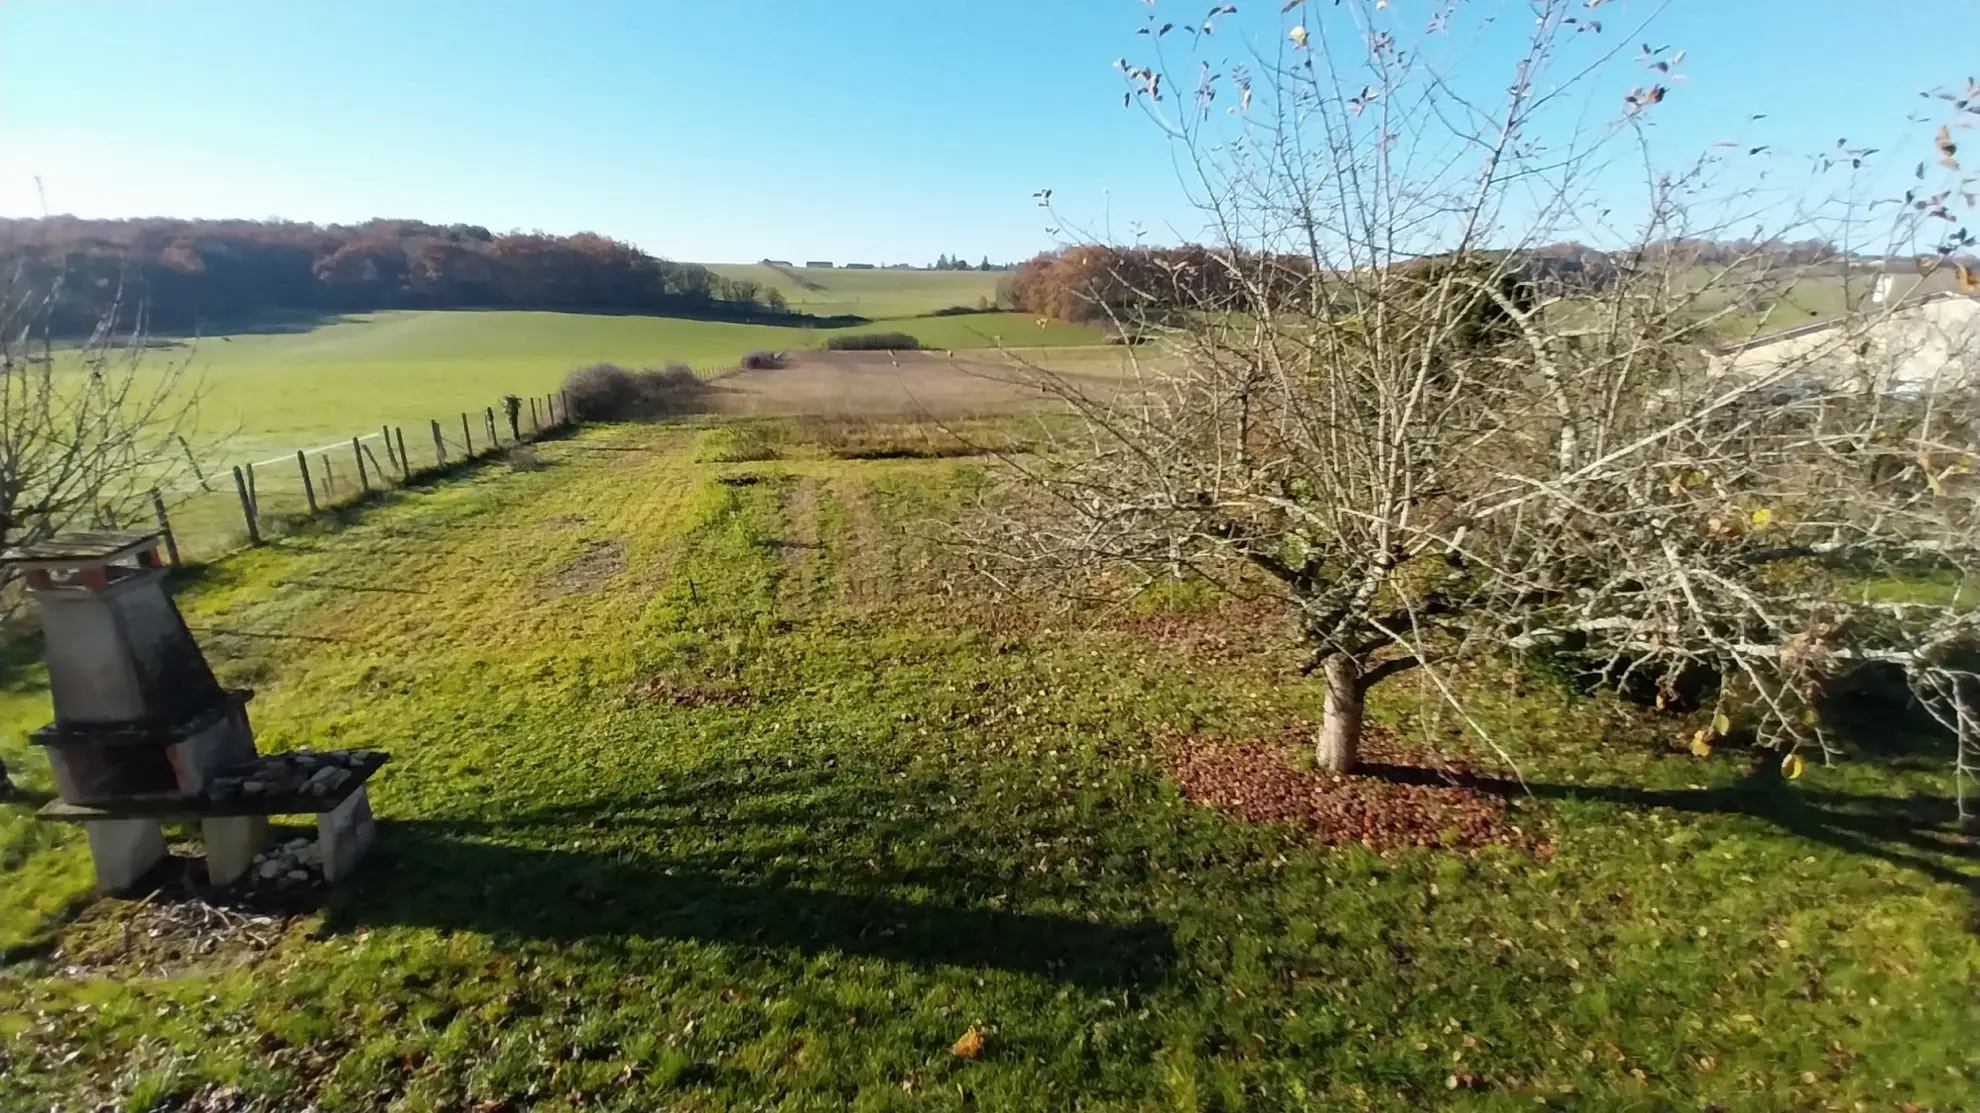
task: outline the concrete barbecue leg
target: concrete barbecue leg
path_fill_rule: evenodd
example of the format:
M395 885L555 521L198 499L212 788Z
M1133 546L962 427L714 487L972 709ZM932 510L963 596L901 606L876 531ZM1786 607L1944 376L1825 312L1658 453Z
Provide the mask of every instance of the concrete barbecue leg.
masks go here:
M334 883L348 875L355 867L371 843L376 828L365 788L360 787L334 809L318 816L319 843L325 880Z
M226 887L246 875L267 839L268 821L266 816L208 818L201 822L209 883L216 887Z
M161 823L155 819L92 820L84 824L91 850L98 890L107 893L117 893L129 890L153 867L165 857L167 851Z

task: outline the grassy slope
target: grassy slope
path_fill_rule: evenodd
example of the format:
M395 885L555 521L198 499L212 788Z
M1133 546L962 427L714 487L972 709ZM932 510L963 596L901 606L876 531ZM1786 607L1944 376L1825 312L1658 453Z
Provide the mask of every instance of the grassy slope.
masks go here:
M708 370L732 366L749 349L817 347L833 330L757 326L651 317L495 311L487 312L391 312L346 319L304 332L204 338L194 349L159 353L158 360L186 354L207 392L203 423L213 429L240 429L229 455L251 460L376 429L385 422L423 430L427 421L489 406L506 393L540 394L553 390L574 366L602 360L643 367L678 360ZM931 347L962 348L994 345L1074 344L1098 339L1092 330L1055 326L1042 331L1028 315L992 315L877 323L850 332L906 330Z
M1649 785L1664 807L1627 806L1590 791L1519 813L1558 842L1552 858L1315 850L1291 831L1245 826L1181 801L1159 772L1152 740L1166 725L1250 733L1317 709L1310 688L1102 632L1012 633L1009 614L948 599L912 524L958 499L972 471L955 461L709 463L720 436L654 427L602 429L546 451L547 470L479 476L399 496L341 535L296 537L209 568L180 598L225 679L254 686L262 747L377 745L398 755L375 784L381 843L325 916L244 965L223 955L154 974L60 976L33 958L0 972L0 1108L45 1108L57 1095L180 1093L209 1078L333 1110L761 1108L1268 1109L1323 1103L1378 1108L1718 1109L1964 1107L1980 1079L1980 951L1966 894L1900 862L1949 871L1941 854L1872 838L1877 818L1916 812L1943 777L1860 765L1810 771L1785 800L1752 810L1729 761L1658 756L1669 724L1632 740L1616 707L1532 696L1518 706L1514 743L1535 782ZM87 881L81 842L0 804L0 947L35 943ZM0 751L40 789L45 768L17 740L47 712L31 670L9 670ZM634 698L645 678L753 696L741 706L678 707ZM70 948L118 947L121 902L102 902L67 937ZM561 574L593 543L624 543L625 570L588 585ZM995 1030L981 1060L955 1060L947 1048L972 1023ZM220 635L217 629L309 635L309 641ZM738 470L770 477L751 487L715 482Z
M852 314L876 319L918 316L955 306L976 307L981 299L994 299L1002 272L863 270L793 268L788 274L760 264L719 264L710 268L725 276L754 280L782 290L792 306L817 315Z
M403 429L409 451L420 463L431 460L430 421L437 420L457 453L461 412L469 412L472 437L484 442L480 413L509 393L539 397L556 389L570 369L601 360L642 367L681 360L703 371L727 370L748 350L818 347L835 332L907 331L932 348L1095 344L1100 336L1094 329L1055 324L1043 329L1027 314L996 314L886 321L847 330L775 327L652 317L509 311L481 312L388 312L342 319L303 331L225 335L155 352L146 358L154 368L179 359L203 392L199 431L223 445L205 464L220 476L216 492L177 505L173 518L189 552L210 556L244 540L244 528L226 471L229 465L283 458L263 473L261 487L286 513L303 508L299 476L286 458L297 449L341 444L389 424ZM356 477L348 446L329 453L342 483L353 484ZM385 465L382 447L372 449Z

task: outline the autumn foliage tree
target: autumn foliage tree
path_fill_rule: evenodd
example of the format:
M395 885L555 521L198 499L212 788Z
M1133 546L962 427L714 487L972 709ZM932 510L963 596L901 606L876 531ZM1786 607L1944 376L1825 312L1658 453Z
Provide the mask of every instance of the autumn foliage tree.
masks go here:
M127 328L141 309L150 328L187 329L244 321L271 311L347 312L399 308L540 308L734 316L782 310L757 281L723 277L702 266L669 262L602 235L495 234L481 227L385 219L345 227L269 221L93 220L53 218L0 220L0 264L18 288L48 300L46 322L66 334L88 332L114 304Z

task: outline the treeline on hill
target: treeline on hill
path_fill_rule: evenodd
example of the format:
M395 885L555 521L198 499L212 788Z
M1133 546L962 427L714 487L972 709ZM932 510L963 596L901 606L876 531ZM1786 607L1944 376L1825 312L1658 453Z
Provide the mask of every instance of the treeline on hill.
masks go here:
M1259 283L1263 293L1299 306L1310 294L1314 262L1307 256L1233 255L1197 245L1159 248L1086 245L1043 253L1024 263L998 285L998 307L1074 322L1138 319L1172 309L1246 305L1259 294L1240 290L1240 280ZM1914 259L1886 260L1847 256L1826 242L1670 240L1652 246L1628 260L1578 243L1551 244L1525 250L1504 276L1529 293L1599 292L1611 288L1626 267L1678 266L1798 268L1847 263L1853 267L1917 270ZM1486 270L1503 266L1504 252L1480 251L1469 259ZM1416 261L1427 271L1442 264L1436 257Z
M755 281L725 278L704 267L662 260L621 241L590 233L562 236L535 233L495 234L482 227L393 220L329 226L281 221L53 218L0 220L0 284L12 302L33 304L55 332L88 330L115 304L131 325L141 310L148 326L177 331L252 320L276 312L355 312L408 308L533 308L741 318L788 312L782 293Z
M1173 309L1250 308L1260 296L1288 306L1303 308L1312 292L1313 260L1301 255L1230 254L1195 245L1163 248L1082 246L1037 255L1000 283L997 300L1000 307L1073 322L1141 319ZM1552 288L1603 288L1613 281L1616 267L1598 252L1567 245L1533 253L1516 269L1515 284ZM1489 271L1498 256L1480 252L1473 262ZM1438 261L1425 258L1426 268Z

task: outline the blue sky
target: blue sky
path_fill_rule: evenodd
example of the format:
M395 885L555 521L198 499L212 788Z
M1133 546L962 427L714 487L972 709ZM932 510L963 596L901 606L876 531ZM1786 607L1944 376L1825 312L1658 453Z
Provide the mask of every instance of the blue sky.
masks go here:
M0 0L0 216L39 214L38 174L51 211L90 216L274 216L328 222L382 215L561 232L598 230L674 258L719 261L772 257L925 262L944 251L1016 260L1067 235L1030 195L1049 185L1069 224L1124 235L1135 221L1163 240L1195 230L1161 131L1122 104L1116 57L1144 60L1149 39L1133 34L1149 13L1187 24L1203 18L1199 0L812 0L479 0L307 0L151 3ZM1656 116L1658 149L1683 154L1727 137L1818 150L1841 138L1883 146L1908 135L1906 167L1931 131L1905 122L1923 88L1963 81L1980 45L1980 0L1611 0L1600 9L1611 36L1661 7L1655 38L1688 50L1683 83ZM1280 0L1234 0L1241 12L1220 25L1215 51L1279 50ZM1511 35L1480 38L1465 64L1503 74ZM1420 19L1441 3L1389 0L1396 18ZM1497 6L1518 27L1520 4L1465 0L1470 9ZM1617 98L1633 76L1626 68L1608 82ZM1163 43L1181 58L1189 44L1179 33ZM1340 10L1309 0L1325 19Z

